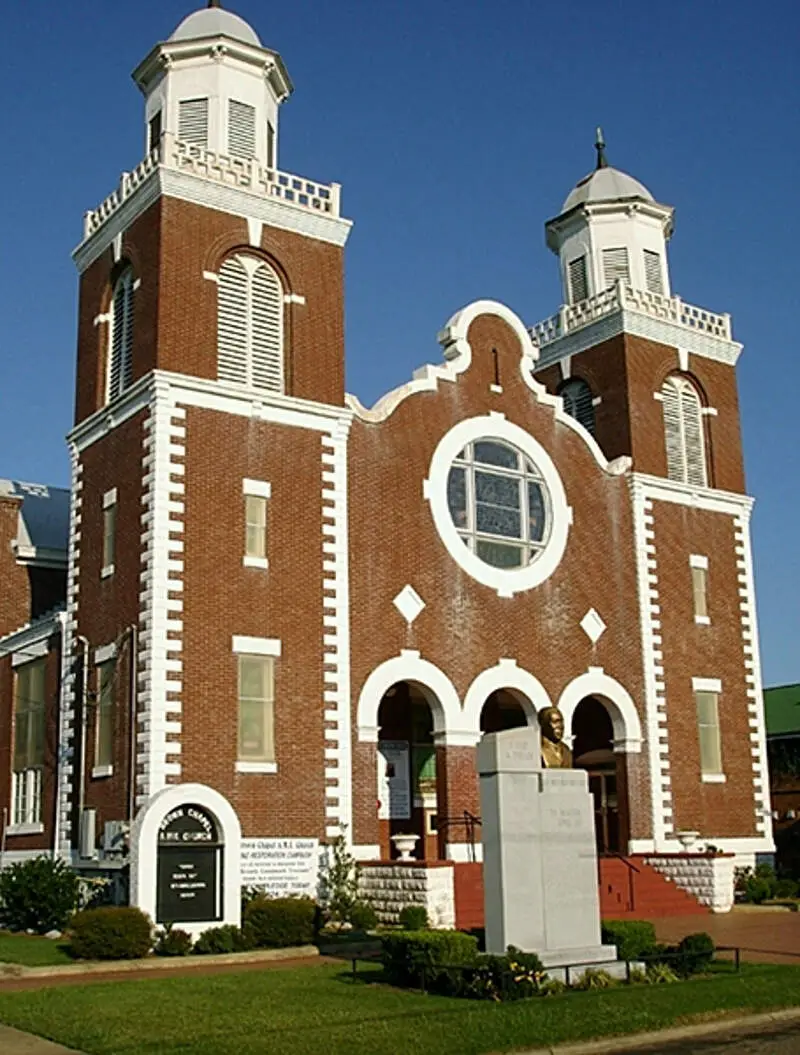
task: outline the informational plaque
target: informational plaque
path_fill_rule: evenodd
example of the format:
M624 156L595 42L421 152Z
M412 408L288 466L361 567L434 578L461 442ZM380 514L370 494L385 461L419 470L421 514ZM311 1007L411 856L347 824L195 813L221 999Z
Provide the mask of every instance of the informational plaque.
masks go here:
M183 805L170 812L160 826L157 853L157 894L156 917L159 923L204 922L221 920L222 848L214 819L200 806Z
M387 741L378 741L378 796L379 804L378 813L379 819L408 820L411 816L410 751L408 741Z
M241 843L241 882L244 887L257 887L270 896L290 896L305 895L316 898L319 873L319 841L312 838L244 838Z

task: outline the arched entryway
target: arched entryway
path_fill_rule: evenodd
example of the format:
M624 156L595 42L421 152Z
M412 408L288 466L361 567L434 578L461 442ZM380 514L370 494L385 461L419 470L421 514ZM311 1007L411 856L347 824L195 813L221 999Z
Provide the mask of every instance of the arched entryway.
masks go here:
M625 755L614 752L614 727L610 714L600 698L589 696L582 699L574 710L571 727L573 740L572 746L574 767L588 771L589 788L593 798L597 847L599 853L627 853L629 833L629 821Z
M381 858L396 858L398 854L391 836L413 833L419 837L413 855L419 859L435 859L438 855L438 806L436 748L434 742L435 712L441 708L438 700L428 687L409 681L401 681L390 686L383 695L378 712L378 807Z
M483 706L480 716L480 728L481 734L495 733L508 729L527 726L528 719L524 705L513 691L506 689L499 689L490 693Z

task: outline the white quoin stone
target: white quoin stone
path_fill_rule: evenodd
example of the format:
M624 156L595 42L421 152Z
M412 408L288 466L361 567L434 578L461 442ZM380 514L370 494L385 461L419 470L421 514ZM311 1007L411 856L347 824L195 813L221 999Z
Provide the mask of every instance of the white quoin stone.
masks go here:
M254 150L251 156L260 166L277 168L278 108L294 88L279 54L263 46L254 30L238 16L222 9L203 9L187 17L167 41L157 44L132 75L145 97L145 131L147 152L158 145L151 141L151 122L160 115L160 132L180 138L180 103L207 100L207 136L205 144L187 136L187 141L227 157L238 157L246 164L249 153L236 148L236 138L231 139L231 103L243 104L253 110Z

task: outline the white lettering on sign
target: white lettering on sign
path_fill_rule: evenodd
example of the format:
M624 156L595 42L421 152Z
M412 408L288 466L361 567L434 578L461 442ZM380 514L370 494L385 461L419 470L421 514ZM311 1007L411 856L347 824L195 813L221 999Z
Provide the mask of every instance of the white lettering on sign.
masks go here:
M319 866L319 841L311 838L248 838L241 841L241 884L246 887L256 887L271 896L306 895L312 897L317 897Z
M409 819L411 815L410 750L408 741L378 741L378 819Z

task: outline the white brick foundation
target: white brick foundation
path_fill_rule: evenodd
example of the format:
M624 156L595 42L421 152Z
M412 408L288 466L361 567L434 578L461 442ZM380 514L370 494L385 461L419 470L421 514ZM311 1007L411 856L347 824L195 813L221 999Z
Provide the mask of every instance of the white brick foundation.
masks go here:
M709 907L716 913L730 912L734 899L734 867L737 859L734 854L714 855L687 854L682 855L648 856L646 862L660 873L696 898L700 903Z
M361 866L359 877L359 884L363 899L373 906L382 924L398 924L401 909L409 905L419 905L426 909L431 927L439 929L455 928L454 869L446 863L438 867L427 867L384 862L378 865Z

